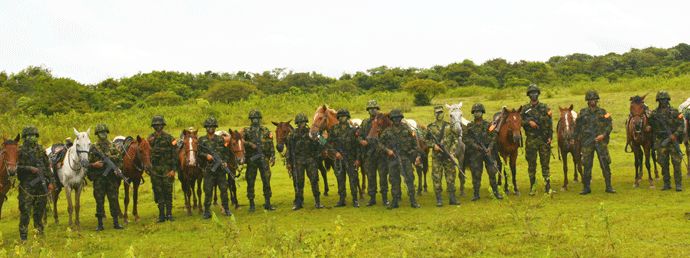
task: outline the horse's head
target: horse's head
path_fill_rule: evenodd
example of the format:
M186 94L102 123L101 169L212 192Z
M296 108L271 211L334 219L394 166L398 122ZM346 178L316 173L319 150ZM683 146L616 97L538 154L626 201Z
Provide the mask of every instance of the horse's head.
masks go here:
M648 108L644 102L645 97L649 94L646 94L642 96L635 96L630 98L631 103L630 106L630 116L633 132L635 137L639 137L640 133L641 135L645 126L646 126L647 120L646 111L647 113Z
M143 138L138 135L137 134L136 142L137 140L136 156L140 159L144 166L144 170L148 170L152 168L151 160L151 156L152 148L150 145L149 140L153 141L153 138L152 138L148 140Z
M388 126L392 125L392 122L389 117L389 113L378 113L372 122L372 127L368 135L367 136L367 140L369 141L378 139L379 136L381 132L387 128Z
M315 112L309 134L312 139L316 139L322 132L330 130L331 126L338 124L337 113L334 109L329 109L325 104L318 108Z
M244 145L244 140L241 133L238 131L234 131L230 129L229 128L230 134L229 141L227 142L230 148L230 149L234 155L237 163L240 164L244 164L245 160Z
M456 131L461 134L462 132L462 125L467 125L466 121L468 121L463 118L463 113L461 109L463 103L462 102L455 104L451 105L445 104L445 105L449 110L450 123L452 123L453 124Z
M512 135L512 139L514 143L520 143L522 140L520 128L521 128L521 118L520 113L523 107L519 107L517 110L515 109L508 110L506 107L503 107L503 111L505 118L504 124L502 125L501 130L507 130L508 134Z
M197 166L197 159L196 161L198 135L197 136L198 129L196 130L183 130L183 146L184 156L186 160L186 166Z
M18 142L20 138L19 133L15 139L8 139L3 135L2 149L0 154L2 159L0 160L0 164L7 172L9 176L13 176L16 174L17 168L18 153L19 149L18 146Z
M567 140L571 140L574 135L575 125L576 114L573 110L573 106L572 104L568 107L564 108L559 105L560 114L560 118L558 123L559 127L557 133L563 138Z
M74 132L76 136L76 139L73 146L75 148L78 159L81 166L85 168L89 165L89 153L91 142L89 137L90 133L90 126L86 132L80 132L73 128Z
M288 122L283 122L275 123L277 122L272 122L276 127L275 133L276 135L276 148L279 152L283 152L285 144L285 141L290 132L291 132L295 129L290 125L291 120L286 121Z

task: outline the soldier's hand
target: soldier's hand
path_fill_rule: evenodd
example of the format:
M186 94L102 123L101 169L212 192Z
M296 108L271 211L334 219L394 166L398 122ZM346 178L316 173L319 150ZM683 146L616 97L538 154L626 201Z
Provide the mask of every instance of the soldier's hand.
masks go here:
M29 166L29 170L34 174L38 174L39 172L38 168L31 166Z
M208 161L214 161L214 159L212 155L209 154L208 153L206 157Z
M484 150L480 147L482 146L476 145L475 144L475 149L480 151Z
M387 154L392 157L395 157L395 154L394 154L393 150L388 150Z
M275 164L275 157L272 157L269 162L271 167L273 167Z
M676 142L677 139L675 135L671 134L670 137L669 137L672 142Z
M101 168L103 167L103 163L102 161L99 161L92 163L92 167L97 168Z
M342 160L343 160L343 157L342 156L338 151L335 156L337 159Z
M651 131L651 125L650 127L649 125L645 127L645 131Z
M491 155L492 148L491 150L490 146L488 149L487 147L487 154L490 155Z
M360 165L360 161L358 160L356 161L355 161L354 165L356 169L359 169Z
M546 144L549 145L551 144L552 140L552 138L550 138L548 139Z
M253 149L257 149L257 147L253 142L251 146L252 148Z
M434 150L437 151L442 151L442 150L438 145L434 144Z
M450 154L451 157L450 160L455 160L456 159L454 155L455 154Z
M49 192L55 191L54 190L55 188L53 184L51 182L50 184L49 182L48 187Z
M292 165L291 164L287 164L286 166L288 170L288 171L292 172Z
M595 140L597 142L598 142L604 139L604 135L600 135L596 137Z
M538 128L538 125L533 121L529 121L529 125L533 128Z
M367 146L368 145L368 141L367 140L363 140L362 142L361 140L361 145L363 146Z
M415 166L419 166L420 162L421 164L421 159L420 158L416 158L415 161Z
M570 140L570 145L574 145L575 140L574 142L574 140Z
M175 176L175 171L172 170L166 175L170 178L174 178Z

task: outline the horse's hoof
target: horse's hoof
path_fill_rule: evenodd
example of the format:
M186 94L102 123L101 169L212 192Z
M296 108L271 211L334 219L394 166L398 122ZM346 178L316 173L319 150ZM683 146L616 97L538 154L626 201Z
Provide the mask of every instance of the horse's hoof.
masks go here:
M652 185L648 188L650 189L654 189L657 188L653 185Z
M417 192L416 196L422 196L421 192Z
M579 183L579 180L578 179L574 179L573 182L574 183Z
M562 187L560 191L567 191L567 187Z
M328 194L329 193L325 192L324 191L323 196L328 196Z
M635 188L639 187L639 184L635 184L631 187Z
M189 216L193 216L194 215L190 212L189 212L185 215Z
M427 189L423 189L425 190L423 191L424 193L428 193Z
M135 221L139 221L142 219L138 216L136 216L135 219Z

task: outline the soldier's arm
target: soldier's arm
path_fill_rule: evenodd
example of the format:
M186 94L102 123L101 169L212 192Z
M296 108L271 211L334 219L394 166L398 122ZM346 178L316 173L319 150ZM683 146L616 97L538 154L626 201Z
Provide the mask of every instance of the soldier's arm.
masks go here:
M543 126L546 127L546 133L548 136L548 138L552 138L553 136L553 124L552 113L551 109L547 107L547 112L546 121L544 121Z
M497 144L498 134L497 130L490 130L487 135L489 139L489 146L485 146L493 151L496 151Z
M120 168L122 167L122 158L118 156L120 152L118 150L114 145L115 144L110 144L109 147L108 153L106 154L115 165Z
M679 142L683 139L684 127L684 123L682 114L677 110L673 108L673 115L672 120L674 121L673 126L675 127L670 127L676 137Z
M267 136L268 136L267 140L268 144L268 149L270 156L270 158L275 158L275 150L273 140L273 133L269 130L266 128L267 132L268 130ZM264 151L266 151L265 149Z
M448 128L450 129L446 137L446 144L445 144L448 151L452 154L456 152L458 141L459 135L455 130L451 130L454 128ZM452 127L454 125L448 125Z
M212 148L211 146L208 142L209 138L207 136L203 136L201 137L200 137L197 143L198 151L198 156L203 159L206 159L207 155L211 154L207 148Z
M55 183L55 179L54 175L55 174L50 172L50 162L48 157L43 147L39 145L37 151L39 157L38 158L39 162L43 165L44 177L47 179L50 184Z
M171 166L171 170L178 173L179 169L178 167L180 163L179 160L179 156L178 154L176 145L174 144L174 140L175 140L171 135L167 141L166 141L168 145L170 156L169 162Z
M526 112L528 108L526 104L522 109L520 113L521 119L521 124L523 128L528 128L529 126L529 121L530 121L528 116Z
M408 152L409 157L414 161L415 158L416 160L416 157L420 156L419 151L417 139L412 132L412 130L409 130L407 138L408 138L408 143L410 147L410 149Z
M602 109L602 110L604 114L605 123L604 128L604 135L608 136L611 133L612 129L612 117L609 113Z

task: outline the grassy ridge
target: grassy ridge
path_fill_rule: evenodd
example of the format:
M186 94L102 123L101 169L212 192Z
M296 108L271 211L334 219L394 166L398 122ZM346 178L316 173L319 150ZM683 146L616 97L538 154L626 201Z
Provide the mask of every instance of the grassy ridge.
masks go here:
M85 188L81 215L84 232L68 233L65 199L61 196L59 208L61 221L57 225L50 218L45 237L30 235L30 242L17 246L18 229L17 189L12 189L4 207L0 228L2 235L1 256L101 256L107 257L234 256L459 256L465 254L490 257L505 256L607 257L626 256L646 257L667 256L689 256L686 206L690 192L664 192L648 189L646 180L638 188L632 188L634 173L632 154L624 153L625 135L623 124L628 113L629 97L649 93L647 104L655 108L653 97L658 89L669 89L674 107L690 96L690 90L682 89L690 80L685 76L683 81L638 82L609 84L600 82L557 88L543 87L541 99L557 113L557 106L575 105L575 111L585 107L584 92L590 88L597 88L601 94L600 105L613 115L614 126L609 147L612 156L613 186L619 194L606 194L600 170L595 166L593 171L592 194L580 197L581 184L571 182L569 191L533 197L526 195L529 184L524 154L518 158L518 185L524 194L499 201L491 199L486 175L482 180L481 199L471 203L468 196L459 198L460 206L435 207L435 198L432 192L418 198L422 209L411 209L405 196L400 209L389 211L380 204L373 207L314 209L309 187L305 189L305 209L296 212L290 211L294 190L280 159L272 170L273 201L278 211L247 213L244 176L238 194L242 208L232 218L222 217L201 221L200 215L184 216L181 186L176 182L174 207L175 223L154 223L157 214L149 181L140 188L140 212L143 220L130 222L124 230L116 231L107 226L104 232L92 232L96 225L95 208L91 185ZM432 121L433 107L410 107L411 98L398 92L374 96L324 97L314 95L270 97L238 104L168 108L163 107L117 113L90 114L81 119L73 116L0 118L2 132L20 132L25 123L38 125L44 146L71 135L71 125L83 130L103 120L111 124L111 134L147 134L152 131L148 125L152 116L161 113L165 115L171 133L191 125L200 126L208 113L217 116L222 129L243 127L247 124L246 113L256 106L264 112L264 122L291 119L299 111L311 116L318 105L327 103L334 108L349 108L355 117L365 117L363 106L368 99L378 99L385 112L394 107L405 106L405 116L425 124ZM482 101L489 113L498 111L501 106L516 107L529 101L522 89L497 90L477 87L453 90L435 100L437 104L464 102L464 111L468 117L471 104ZM552 187L558 190L563 178L561 161L551 160ZM333 206L337 201L335 176L329 174L330 196L321 198L325 206ZM261 183L257 183L257 204L261 205ZM472 193L471 185L468 181L465 193ZM72 122L60 122L67 117L73 118ZM543 189L543 182L538 180L539 189ZM215 213L220 214L218 207L212 207ZM432 184L428 174L429 191Z

